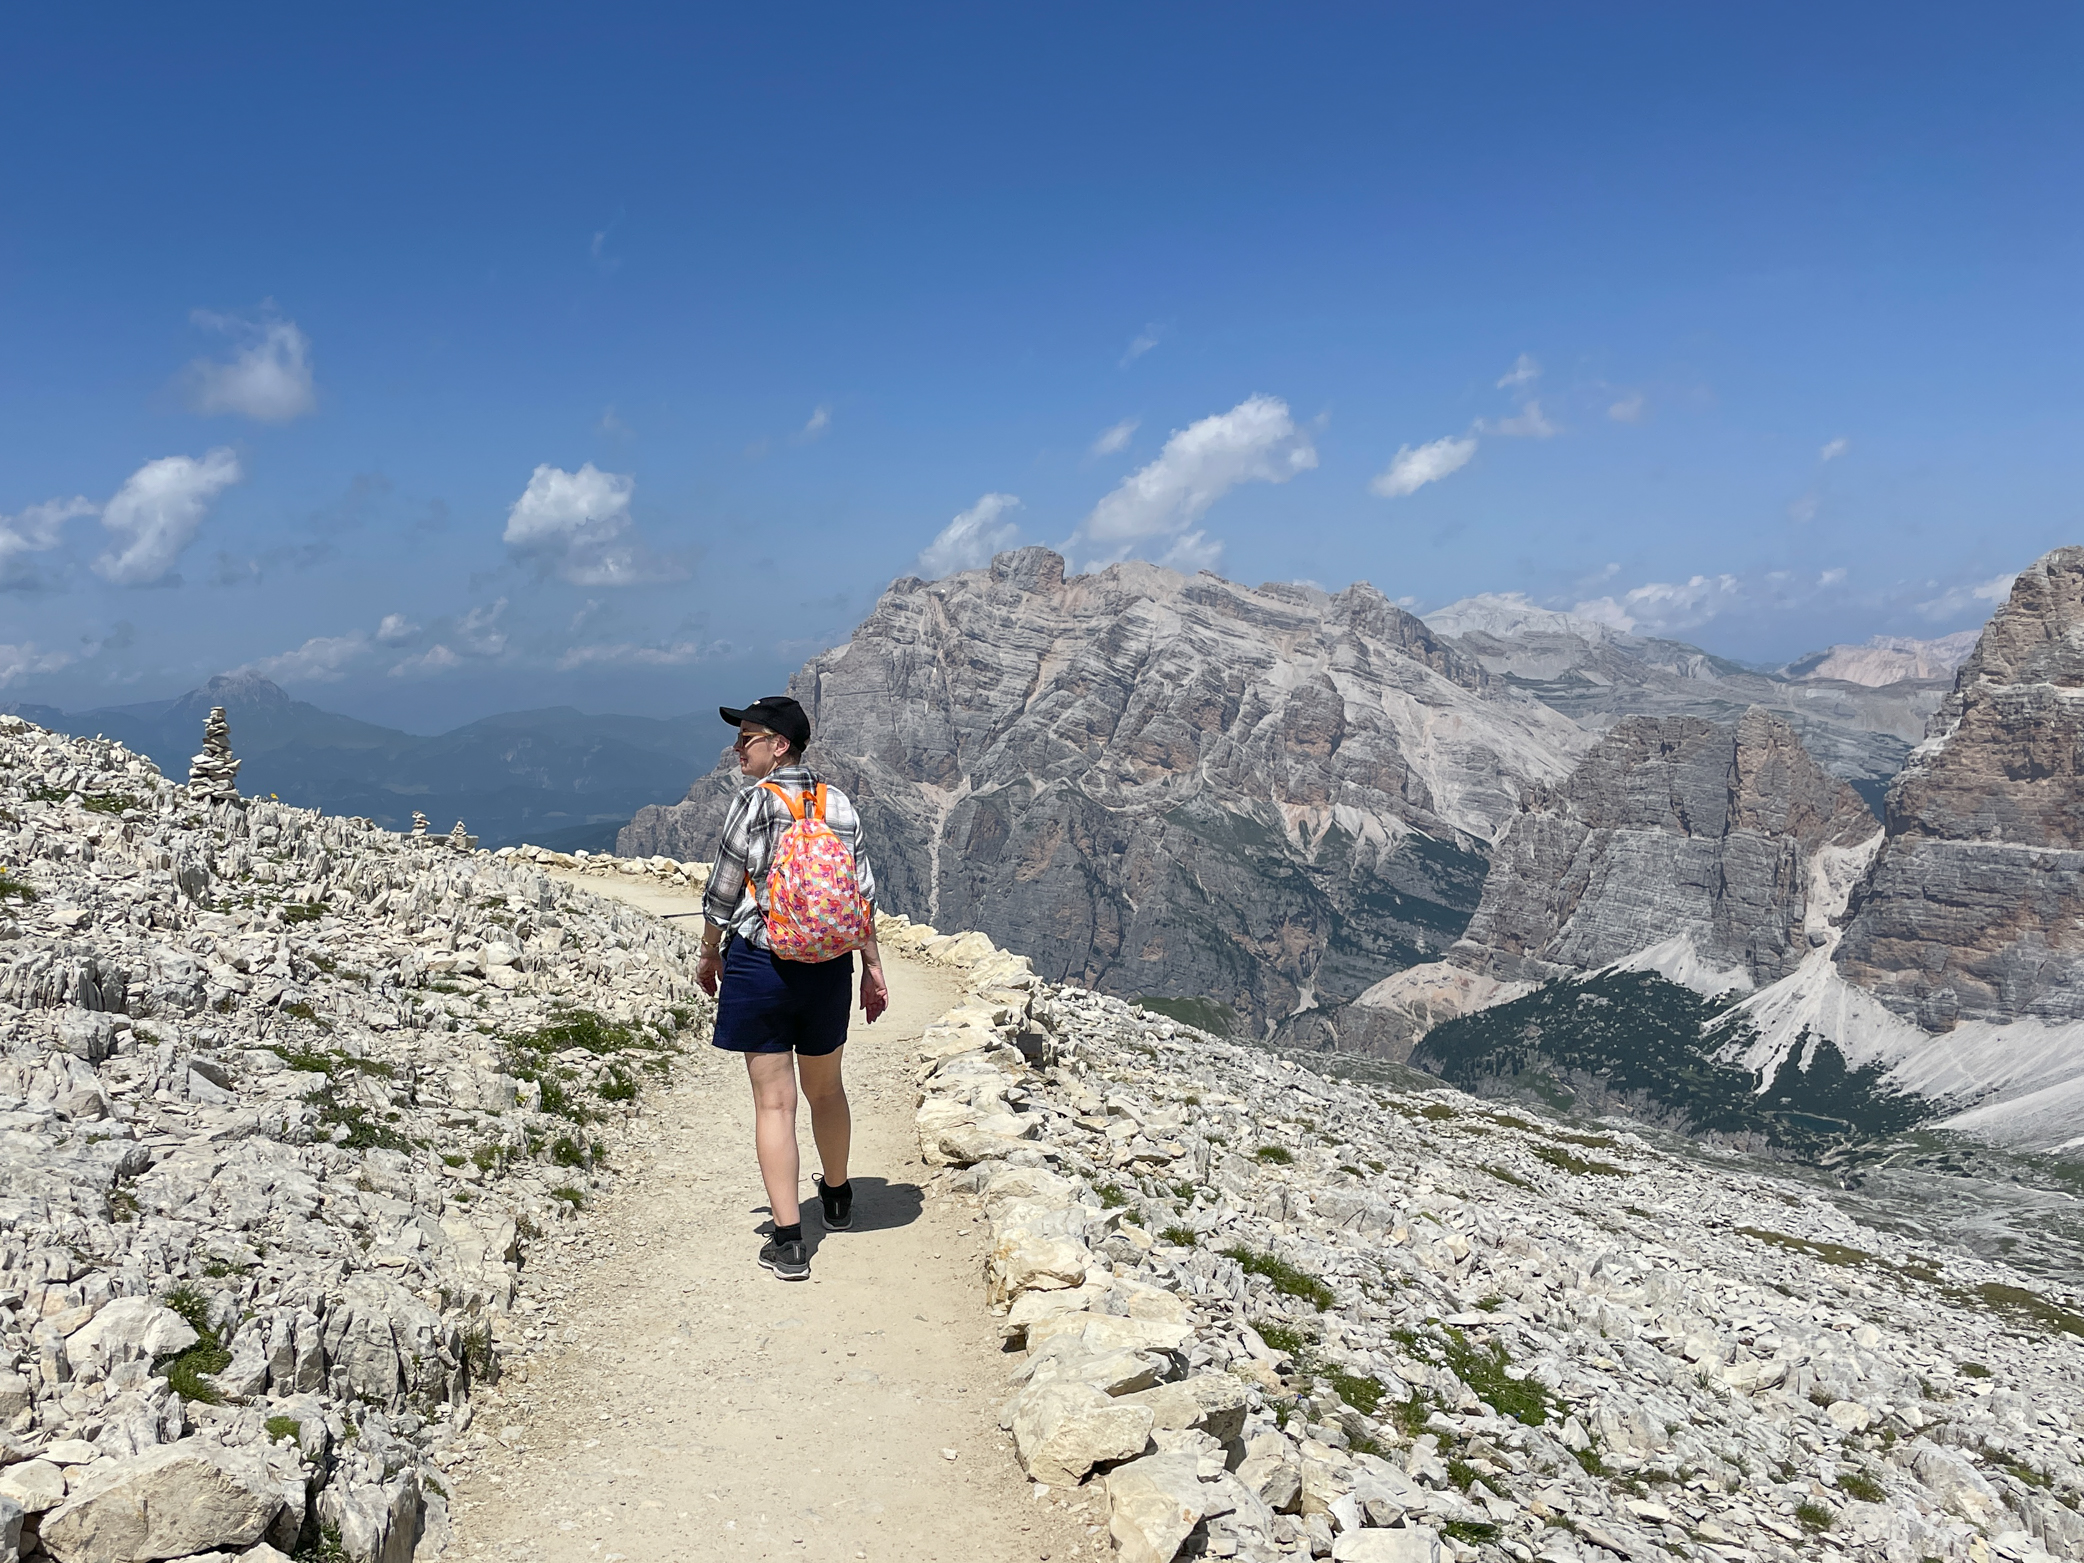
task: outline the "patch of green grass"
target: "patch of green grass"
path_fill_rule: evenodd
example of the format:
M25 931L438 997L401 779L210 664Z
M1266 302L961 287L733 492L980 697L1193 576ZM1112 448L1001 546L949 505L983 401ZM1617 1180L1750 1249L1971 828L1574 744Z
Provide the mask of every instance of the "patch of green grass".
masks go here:
M1834 1523L1835 1517L1829 1508L1813 1501L1803 1501L1796 1506L1794 1516L1803 1527L1813 1532L1821 1532L1830 1529Z
M1596 1443L1588 1445L1585 1449L1572 1451L1573 1457L1581 1468L1589 1475L1602 1478L1608 1477L1611 1473L1605 1465L1599 1449Z
M1166 1227L1157 1235L1166 1243L1182 1247L1193 1247L1199 1243L1199 1234L1189 1227L1175 1224Z
M35 802L62 803L72 794L66 789L39 784L26 789L24 796L26 801Z
M1134 1001L1138 1008L1219 1037L1231 1035L1237 1022L1236 1012L1229 1005L1206 998L1180 998L1146 995Z
M1466 1493L1470 1486L1479 1479L1479 1473L1467 1462L1457 1458L1449 1458L1446 1463L1449 1480L1458 1490Z
M1298 1329L1279 1322L1269 1321L1254 1321L1252 1327L1268 1347L1291 1356L1299 1356L1310 1344L1308 1337Z
M298 924L317 921L325 915L326 907L320 903L284 903L281 908L284 921L291 924Z
M1968 1378L1986 1379L1992 1377L1992 1371L1985 1365L1979 1362L1968 1361L1957 1364L1957 1371Z
M1431 1121L1440 1122L1449 1120L1459 1116L1454 1108L1443 1103L1431 1103L1419 1110L1419 1116Z
M578 1209L583 1208L584 1196L582 1190L569 1186L561 1186L550 1190L552 1197Z
M319 1108L319 1124L326 1132L343 1125L348 1132L337 1142L345 1148L359 1150L375 1149L410 1150L411 1142L384 1123L371 1119L361 1106L337 1101L324 1089L310 1094L305 1100Z
M292 1563L353 1563L345 1547L337 1524L325 1523L320 1526L317 1539L301 1547L292 1554Z
M551 1145L551 1160L557 1165L572 1168L586 1166L586 1156L582 1147L569 1136L561 1136Z
M1507 1371L1511 1364L1503 1345L1495 1341L1478 1344L1457 1327L1437 1326L1438 1334L1400 1328L1391 1334L1415 1357L1430 1364L1448 1368L1480 1400L1488 1403L1498 1412L1531 1427L1545 1424L1550 1416L1550 1397L1539 1381L1531 1377L1514 1377Z
M1190 1182L1182 1182L1170 1186L1170 1191L1173 1196L1183 1202L1191 1202L1197 1192L1196 1186Z
M1827 1241L1805 1239L1773 1230L1746 1226L1735 1229L1741 1234L1761 1243L1804 1255L1834 1266L1860 1266L1872 1261L1875 1256L1867 1251Z
M468 1158L460 1154L446 1153L440 1158L445 1165L451 1167L461 1167L467 1163Z
M1327 1381L1343 1401L1349 1406L1367 1416L1375 1415L1383 1399L1384 1387L1376 1378L1334 1371L1326 1374Z
M38 893L33 887L19 880L11 878L4 870L0 870L0 901L11 899L19 900L25 904L32 903L38 899Z
M1254 1153L1255 1158L1262 1163L1284 1166L1291 1165L1294 1160L1292 1153L1284 1147L1276 1144L1267 1144L1259 1147Z
M1099 1187L1095 1191L1105 1209L1123 1208L1129 1204L1129 1198L1118 1185L1111 1183Z
M495 1143L488 1142L478 1146L471 1154L472 1161L482 1172L490 1172L499 1164L504 1155L503 1147Z
M1481 1165L1480 1170L1509 1185L1525 1190L1532 1190L1534 1186L1525 1179L1507 1169L1494 1165Z
M330 1022L320 1017L309 1003L302 1001L294 1001L280 1006L279 1013L311 1023L327 1031L331 1030Z
M1836 1482L1841 1491L1858 1500L1871 1503L1879 1503L1885 1500L1886 1491L1882 1483L1870 1473L1860 1471L1840 1472Z
M286 1438L301 1442L302 1422L290 1417L279 1415L266 1419L265 1429L270 1442L275 1444Z
M575 1047L601 1056L643 1045L637 1029L629 1025L608 1020L594 1011L581 1009L568 1012L524 1037L514 1039L514 1046L542 1055Z
M1502 1532L1497 1524L1488 1522L1464 1520L1451 1520L1442 1524L1440 1532L1443 1536L1475 1545L1493 1543Z
M2039 1294L2020 1287L1994 1282L1977 1286L1970 1295L1996 1311L2021 1322L2031 1322L2049 1331L2084 1337L2084 1314L2061 1305Z
M635 1077L618 1069L608 1069L598 1089L598 1095L605 1100L618 1103L633 1100L639 1095L639 1086Z
M166 1378L171 1389L187 1400L213 1405L223 1404L223 1396L202 1376L220 1372L230 1364L231 1354L221 1343L217 1331L210 1326L210 1300L201 1290L189 1283L170 1290L160 1301L184 1320L198 1335L198 1340L184 1351L159 1358L154 1365L156 1371Z
M1364 1176L1362 1169L1356 1166L1341 1163L1337 1170L1342 1173L1358 1178Z
M1999 1455L1992 1462L2030 1487L2048 1489L2053 1485L2049 1474L2041 1469Z
M1624 1177L1632 1175L1628 1170L1613 1164L1578 1157L1558 1146L1538 1146L1532 1151L1536 1158L1563 1171L1582 1176L1586 1175Z
M1331 1308L1336 1300L1333 1290L1320 1279L1301 1271L1272 1255L1257 1253L1239 1244L1225 1251L1225 1256L1235 1261L1250 1275L1257 1275L1269 1280L1276 1292L1308 1301L1321 1312Z

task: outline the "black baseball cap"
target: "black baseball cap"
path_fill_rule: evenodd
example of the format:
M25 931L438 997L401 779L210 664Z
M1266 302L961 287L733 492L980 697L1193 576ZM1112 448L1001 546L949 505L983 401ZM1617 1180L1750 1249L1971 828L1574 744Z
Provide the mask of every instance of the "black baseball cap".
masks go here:
M799 754L807 747L811 734L811 726L806 713L797 701L787 696L762 697L743 709L719 707L720 715L725 722L735 727L748 722L778 734L789 741L792 752Z

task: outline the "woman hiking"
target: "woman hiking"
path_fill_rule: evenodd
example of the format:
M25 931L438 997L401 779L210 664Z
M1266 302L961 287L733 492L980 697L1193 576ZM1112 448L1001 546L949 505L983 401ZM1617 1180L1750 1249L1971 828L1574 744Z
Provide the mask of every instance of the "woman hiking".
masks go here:
M859 815L843 793L820 782L801 760L812 730L800 703L787 697L763 697L744 709L718 708L724 721L740 729L735 748L740 771L749 781L726 816L706 895L696 982L718 1001L713 1044L745 1056L755 1107L755 1148L773 1219L773 1235L758 1253L758 1262L784 1280L806 1280L811 1272L798 1204L797 1092L809 1100L813 1136L823 1169L818 1184L825 1231L846 1231L852 1224L848 1163L852 1120L841 1076L851 997L852 949L862 951L861 1001L866 1022L874 1022L889 999L875 935L872 867L861 846Z

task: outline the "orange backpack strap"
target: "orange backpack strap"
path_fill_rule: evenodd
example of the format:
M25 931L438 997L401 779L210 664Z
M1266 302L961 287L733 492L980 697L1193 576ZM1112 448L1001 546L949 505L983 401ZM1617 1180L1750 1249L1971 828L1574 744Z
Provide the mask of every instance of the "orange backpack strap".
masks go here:
M827 811L826 785L819 781L815 786L814 806L815 812L814 817L821 821L825 819Z
M789 812L792 819L801 822L805 816L803 800L786 792L783 788L771 782L762 782L761 787L781 800Z

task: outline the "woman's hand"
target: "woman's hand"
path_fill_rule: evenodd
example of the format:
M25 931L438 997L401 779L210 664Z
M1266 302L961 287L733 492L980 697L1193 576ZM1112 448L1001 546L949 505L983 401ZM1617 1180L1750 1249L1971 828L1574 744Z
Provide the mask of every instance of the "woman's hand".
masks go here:
M886 1010L888 1003L888 987L880 963L864 960L861 981L861 1002L866 1023L872 1023Z
M699 952L695 967L695 979L699 987L709 996L713 998L717 995L722 965L721 951L713 947L705 947Z

